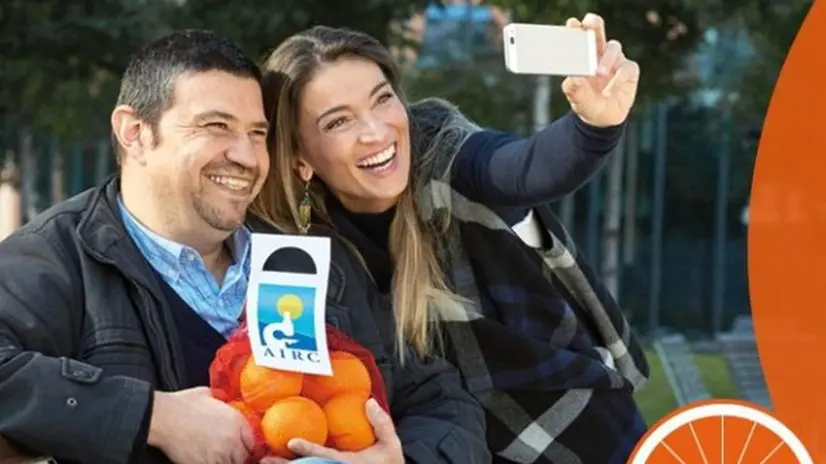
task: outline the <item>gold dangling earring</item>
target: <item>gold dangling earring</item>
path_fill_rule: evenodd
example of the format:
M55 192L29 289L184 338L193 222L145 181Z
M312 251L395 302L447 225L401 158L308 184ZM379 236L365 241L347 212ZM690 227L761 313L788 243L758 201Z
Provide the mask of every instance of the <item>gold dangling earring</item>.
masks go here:
M304 235L308 233L310 228L312 207L312 199L310 193L310 181L306 181L305 186L304 193L298 207L299 219L299 232Z

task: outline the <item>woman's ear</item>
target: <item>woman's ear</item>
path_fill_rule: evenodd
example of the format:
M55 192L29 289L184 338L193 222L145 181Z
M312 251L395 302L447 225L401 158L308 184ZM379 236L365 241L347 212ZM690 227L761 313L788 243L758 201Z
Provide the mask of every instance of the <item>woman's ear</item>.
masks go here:
M296 163L296 169L300 177L303 182L309 182L312 178L314 174L314 170L310 166L309 164L299 158Z

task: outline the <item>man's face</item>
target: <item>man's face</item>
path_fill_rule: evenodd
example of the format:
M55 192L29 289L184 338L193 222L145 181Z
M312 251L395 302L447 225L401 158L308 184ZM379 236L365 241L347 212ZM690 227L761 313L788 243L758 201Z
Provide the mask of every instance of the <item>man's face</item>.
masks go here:
M269 170L269 158L266 146L267 122L264 114L260 84L253 79L240 77L224 72L213 71L202 73L184 73L177 78L174 87L173 105L162 114L155 135L155 146L144 144L142 169L147 173L147 195L153 195L158 207L168 211L163 216L172 228L180 231L231 232L243 224L248 206L259 192Z

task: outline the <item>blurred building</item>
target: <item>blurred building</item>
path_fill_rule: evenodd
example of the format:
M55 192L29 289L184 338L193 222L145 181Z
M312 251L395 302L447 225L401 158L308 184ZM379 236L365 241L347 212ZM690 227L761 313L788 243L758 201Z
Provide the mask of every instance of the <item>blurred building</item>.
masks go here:
M419 46L417 51L411 48L405 49L403 61L410 67L421 69L431 68L457 61L472 61L480 55L502 50L501 30L509 21L509 16L505 11L497 7L481 4L481 0L445 0L442 5L432 3L422 12L414 16L409 23L410 39Z
M703 40L689 65L699 84L699 90L695 93L695 97L700 104L708 106L715 106L734 97L748 68L755 56L755 50L745 30L734 29L730 30L715 28L709 28L704 32Z

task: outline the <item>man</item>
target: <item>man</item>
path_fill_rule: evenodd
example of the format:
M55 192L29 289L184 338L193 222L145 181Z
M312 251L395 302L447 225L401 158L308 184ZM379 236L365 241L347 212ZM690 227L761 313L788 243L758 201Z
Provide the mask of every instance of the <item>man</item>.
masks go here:
M249 269L250 233L244 224L248 207L270 171L266 142L269 127L264 115L258 69L234 44L208 31L175 32L147 45L125 71L118 103L110 118L119 167L118 175L40 215L0 244L0 434L15 446L68 463L225 463L242 464L248 456L253 434L240 412L210 396L207 369L216 350L236 326L242 311ZM457 373L436 361L383 370L390 392L397 422L398 434L387 417L376 416L377 434L383 437L372 452L380 463L402 458L402 452L414 462L463 462L461 447L476 454L478 462L486 460L482 411L459 387ZM331 295L364 294L357 288L343 290L343 278L330 283ZM309 454L366 463L364 457L331 454L323 450L307 450ZM370 315L369 308L354 307L352 318L354 328ZM349 330L355 339L369 346L371 332ZM332 259L341 259L342 251L334 245Z

